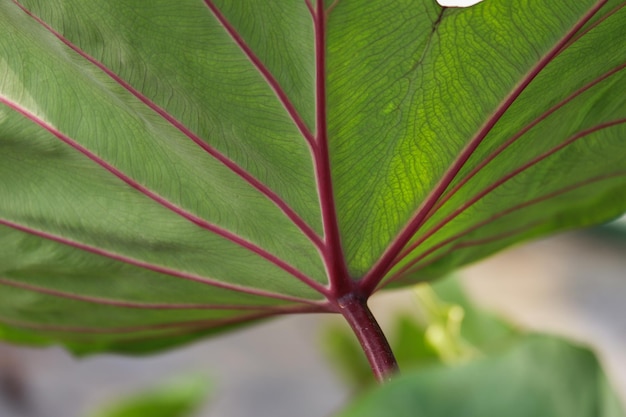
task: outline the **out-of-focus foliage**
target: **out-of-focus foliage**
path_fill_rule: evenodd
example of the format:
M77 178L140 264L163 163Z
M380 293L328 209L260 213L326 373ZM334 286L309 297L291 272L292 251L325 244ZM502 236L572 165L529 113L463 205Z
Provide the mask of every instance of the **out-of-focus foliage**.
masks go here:
M614 393L609 386L596 358L589 350L574 346L563 340L549 336L529 335L502 353L479 359L463 365L451 367L437 366L406 373L389 383L365 395L350 408L336 417L412 417L416 416L443 417L457 416L474 417L621 417L625 415Z
M122 400L107 405L101 409L91 414L90 417L191 417L206 397L209 390L209 384L205 378L195 376L182 378L163 384L144 392L130 396Z
M328 353L360 395L360 400L336 417L412 417L417 416L440 417L625 417L623 409L607 381L600 364L592 352L562 339L543 335L524 333L489 313L475 307L465 296L457 280L448 278L431 286L423 285L415 288L418 306L412 314L404 310L394 318L391 343L404 374L384 386L376 389L373 379L368 372L368 365L351 333L334 325L329 327L324 334Z
M476 307L468 300L456 279L446 279L437 282L433 285L422 284L414 287L415 300L414 309L398 311L392 321L389 338L391 347L402 370L413 369L435 364L460 364L502 349L515 342L521 335L517 329L497 317ZM358 391L375 383L368 363L356 339L346 326L339 323L330 323L323 329L322 336L323 346L328 356L350 385Z

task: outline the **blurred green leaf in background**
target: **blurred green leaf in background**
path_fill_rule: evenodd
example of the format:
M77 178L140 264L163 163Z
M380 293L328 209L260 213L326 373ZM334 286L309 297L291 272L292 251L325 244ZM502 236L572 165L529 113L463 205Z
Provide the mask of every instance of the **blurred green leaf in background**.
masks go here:
M169 382L159 384L158 386L147 391L132 395L119 401L107 405L88 416L91 417L192 417L197 409L206 399L210 386L206 378L198 376L188 376L175 379Z
M575 346L559 338L540 335L529 335L501 354L483 358L460 366L452 367L439 366L407 372L390 383L368 393L337 417L412 417L416 416L447 417L621 417L625 415L596 358L589 350Z

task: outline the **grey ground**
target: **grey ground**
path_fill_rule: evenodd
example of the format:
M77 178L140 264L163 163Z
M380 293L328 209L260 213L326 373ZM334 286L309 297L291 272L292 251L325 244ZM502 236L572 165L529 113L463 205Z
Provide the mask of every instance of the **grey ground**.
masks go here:
M0 417L88 417L88 412L98 405L151 385L165 378L193 372L209 375L217 387L198 417L328 417L348 399L348 392L321 356L318 339L320 322L328 319L317 315L284 318L165 354L148 358L134 359L112 356L101 356L78 360L72 358L59 348L37 350L0 345ZM534 329L551 331L593 344L597 349L622 398L626 399L626 245L614 244L570 234L516 248L463 271L464 282L471 295L485 307L500 312L519 324ZM390 293L373 299L373 313L384 317L390 309L402 304L407 297L397 293Z

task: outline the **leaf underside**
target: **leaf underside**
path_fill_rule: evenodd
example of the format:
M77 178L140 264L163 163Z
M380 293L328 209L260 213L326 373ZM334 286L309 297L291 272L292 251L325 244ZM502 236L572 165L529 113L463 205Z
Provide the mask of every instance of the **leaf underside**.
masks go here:
M626 210L626 133L626 1L554 1L490 0L468 9L443 9L433 0L309 2L305 0L241 1L216 0L152 1L149 6L128 0L0 0L0 338L27 343L62 342L79 352L110 350L142 352L277 314L336 310L333 303L352 282L366 295L383 285L400 285L434 278L521 240L560 230L603 222Z

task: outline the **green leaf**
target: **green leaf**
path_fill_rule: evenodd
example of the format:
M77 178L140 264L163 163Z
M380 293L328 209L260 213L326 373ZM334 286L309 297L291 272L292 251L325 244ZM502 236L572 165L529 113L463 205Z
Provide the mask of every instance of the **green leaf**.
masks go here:
M205 399L208 389L208 385L206 379L198 377L186 377L163 383L156 387L141 393L133 395L105 406L89 416L93 417L189 417Z
M471 417L530 417L534 416L551 417L622 417L626 415L608 384L595 356L589 351L552 337L535 335L530 336L505 353L456 367L436 367L405 374L367 394L337 417L419 416L438 417L458 416Z
M458 338L468 343L475 348L484 353L496 352L516 340L522 330L518 329L513 323L505 321L503 318L481 308L469 299L464 290L460 280L456 277L449 277L435 282L431 286L440 303L448 306L448 312L453 308L462 310L462 317L458 324ZM419 292L420 286L417 286Z
M382 285L400 285L434 278L521 240L564 229L599 223L626 211L624 144L626 129L626 33L624 0L488 0L468 9L442 8L433 0L364 1L252 0L154 0L149 6L130 0L0 0L0 333L10 341L65 344L80 353L104 350L139 352L166 347L244 323L290 312L338 312L338 299L352 291L368 296Z

